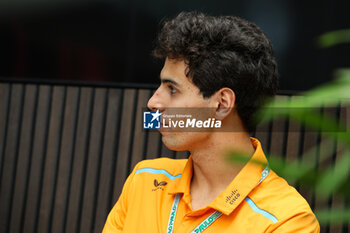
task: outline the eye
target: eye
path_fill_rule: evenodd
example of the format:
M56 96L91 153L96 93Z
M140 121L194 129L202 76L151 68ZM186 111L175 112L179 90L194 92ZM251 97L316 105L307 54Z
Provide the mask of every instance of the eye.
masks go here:
M171 94L173 94L177 93L177 91L173 86L169 85L168 87L170 91Z

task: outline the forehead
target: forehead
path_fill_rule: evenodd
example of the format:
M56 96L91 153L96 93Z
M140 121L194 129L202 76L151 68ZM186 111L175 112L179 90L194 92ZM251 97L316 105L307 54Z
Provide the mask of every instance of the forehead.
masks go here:
M177 82L181 82L182 83L187 81L188 82L189 82L189 78L186 77L186 72L187 66L183 60L178 60L170 59L166 58L165 62L160 75L161 79L167 78L167 79L171 78L172 79L176 79Z
M182 93L191 93L193 94L202 96L198 87L192 82L191 78L186 76L186 72L188 67L184 61L182 60L168 59L168 57L165 61L163 68L160 75L161 82L173 83L178 89L182 91Z

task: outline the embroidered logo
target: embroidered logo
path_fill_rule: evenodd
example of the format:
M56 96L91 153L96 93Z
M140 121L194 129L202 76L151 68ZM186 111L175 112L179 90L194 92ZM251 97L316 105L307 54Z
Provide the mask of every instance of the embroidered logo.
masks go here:
M232 190L230 194L227 196L226 197L225 201L231 205L233 205L233 204L240 196L240 194L237 189L233 190Z
M163 181L162 181L158 183L157 179L154 179L154 186L157 188L151 190L154 191L155 191L159 189L164 190L163 187L163 186L167 185L167 182Z

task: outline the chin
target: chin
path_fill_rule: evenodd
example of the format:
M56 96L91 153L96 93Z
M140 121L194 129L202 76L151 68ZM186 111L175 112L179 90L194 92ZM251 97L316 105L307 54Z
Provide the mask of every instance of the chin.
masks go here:
M162 132L162 141L167 148L171 150L178 151L190 151L196 148L197 147L202 147L205 142L206 144L207 134L203 133L193 132L175 132L177 133L171 132L173 133L167 132Z
M169 149L175 151L183 151L188 150L187 144L186 141L183 140L183 136L182 138L181 135L173 133L162 133L162 141L165 146Z

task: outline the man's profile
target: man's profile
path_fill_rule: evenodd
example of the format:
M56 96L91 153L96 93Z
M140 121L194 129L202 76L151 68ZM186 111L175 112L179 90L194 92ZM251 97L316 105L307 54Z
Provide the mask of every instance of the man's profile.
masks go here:
M231 16L214 17L194 12L180 14L172 20L165 22L159 34L154 54L157 58L164 59L164 65L160 75L161 84L149 101L148 108L165 114L168 109L178 108L198 109L202 108L213 109L210 116L222 122L222 131L167 131L160 129L163 143L170 149L180 151L186 150L190 151L189 159L176 160L165 158L143 161L137 164L125 183L121 196L109 214L103 232L148 232L206 232L319 232L319 225L309 206L302 196L283 179L270 170L259 141L248 136L255 126L253 116L266 97L273 96L277 90L278 77L277 66L269 40L256 25L240 18ZM227 163L225 155L226 150L237 150L250 155L252 159L245 165ZM259 164L251 161L258 160Z

